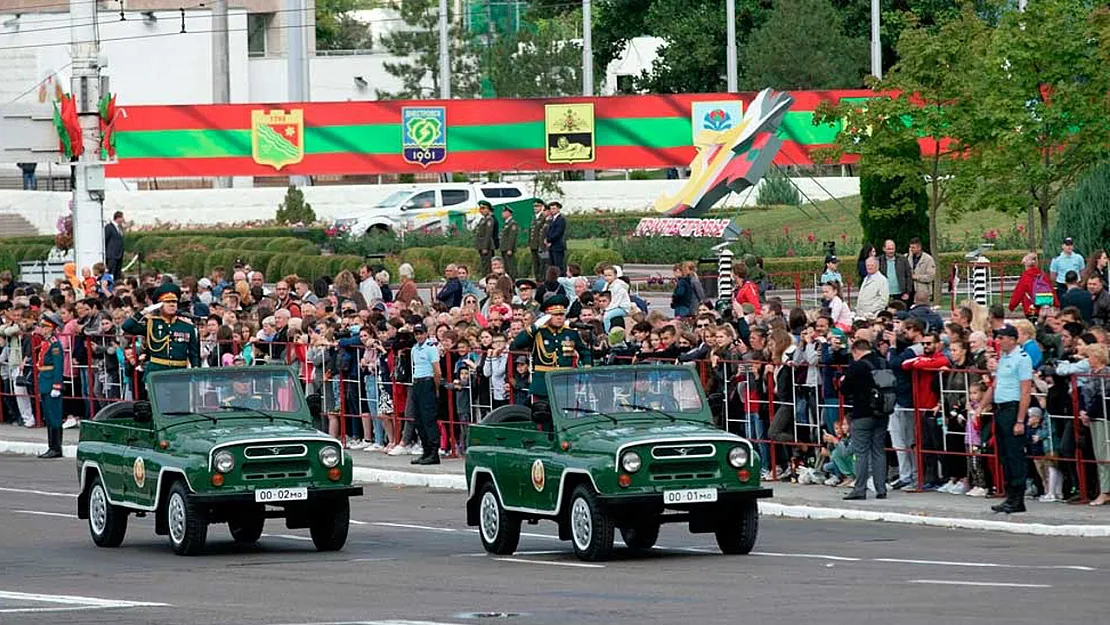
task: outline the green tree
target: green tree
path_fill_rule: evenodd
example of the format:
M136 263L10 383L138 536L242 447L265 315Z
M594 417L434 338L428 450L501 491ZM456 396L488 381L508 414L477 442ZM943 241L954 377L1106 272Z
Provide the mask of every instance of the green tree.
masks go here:
M969 96L971 66L982 62L974 50L982 50L989 35L988 28L970 8L941 26L914 23L902 31L897 48L898 62L881 82L872 82L877 95L866 101L842 101L836 106L825 104L818 108L814 123L843 124L831 155L855 154L865 157L869 168L878 174L916 180L928 187L928 241L939 242L937 217L940 207L947 202L952 179L960 163L961 144L948 138L955 128L968 122L967 108L976 104ZM900 148L914 141L925 148L917 151Z
M870 155L879 153L875 151L863 155L860 165L861 224L864 240L879 248L886 239L892 239L899 249L905 249L912 237L922 237L923 246L928 247L930 242L920 234L927 231L928 213L928 199L923 185L918 177L889 173L884 165L873 169L869 162ZM909 162L920 159L920 148L916 141L909 140L899 145L892 145L885 151L884 158Z
M1102 163L1086 173L1073 188L1062 194L1059 200L1059 210L1056 221L1049 235L1048 247L1057 250L1067 236L1075 239L1076 249L1089 256L1101 249L1105 249L1110 238L1110 211L1106 211L1106 202L1110 194L1110 163Z
M954 18L960 13L961 5L968 5L967 0L881 0L880 39L882 50L883 75L902 58L898 46L903 30L912 27L921 27L930 28L937 27ZM841 15L845 35L870 41L871 13L871 0L830 0Z
M514 33L495 39L488 52L482 54L482 72L489 80L495 97L554 97L581 94L581 45L572 41L577 35L577 25L580 21L580 14L571 13L557 18L528 20L524 27Z
M1106 95L1110 90L1110 72L1107 68L1110 22L1106 9L1092 10L1073 0L1038 0L1029 3L1025 12L1010 11L1002 13L997 28L992 28L982 52L971 51L983 61L970 67L968 120L952 128L952 136L966 147L950 192L953 207L959 210L995 209L1012 213L1027 213L1030 250L1037 247L1037 233L1047 235L1050 215L1060 196L1078 177L1107 156L1106 138L1110 132L1110 114Z
M382 37L382 46L391 54L405 60L383 64L386 72L402 81L402 88L395 92L376 90L378 99L419 99L427 97L438 97L440 82L439 61L438 0L406 0L397 7L406 27ZM479 52L473 40L449 15L450 27L449 31L452 97L475 97L479 91Z
M283 225L302 224L307 225L316 222L316 216L310 204L305 201L303 191L293 186L289 186L285 198L278 207L275 217L276 222Z
M868 61L868 39L844 35L842 16L829 0L792 0L778 2L764 24L752 32L745 47L744 76L742 82L744 88L755 90L771 87L778 89L810 89L860 88L862 84Z
M350 15L352 11L374 8L378 3L371 0L317 0L315 7L316 27L316 48L322 50L366 50L372 48L372 40L369 25L358 20Z

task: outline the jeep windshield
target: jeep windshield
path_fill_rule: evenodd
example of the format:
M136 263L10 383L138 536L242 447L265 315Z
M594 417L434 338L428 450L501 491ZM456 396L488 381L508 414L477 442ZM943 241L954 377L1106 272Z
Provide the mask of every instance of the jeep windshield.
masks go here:
M396 191L390 194L373 206L372 208L395 208L404 200L412 194L411 189L406 191Z
M153 403L160 413L182 418L190 413L227 413L228 417L235 415L261 417L271 413L280 414L299 413L303 408L301 392L296 386L298 382L288 370L283 368L251 369L253 368L200 368L159 376L151 380L150 389Z
M560 373L551 376L552 404L569 420L589 418L600 413L615 418L631 415L660 414L690 417L702 412L705 407L698 387L700 383L691 370L685 368L654 370L650 366L624 369L594 368L571 374Z

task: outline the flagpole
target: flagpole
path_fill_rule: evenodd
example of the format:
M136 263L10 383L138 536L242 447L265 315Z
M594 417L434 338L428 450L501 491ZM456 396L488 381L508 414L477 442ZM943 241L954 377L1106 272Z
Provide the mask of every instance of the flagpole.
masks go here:
M74 260L79 271L104 261L103 211L104 191L104 165L101 161L99 103L101 96L101 64L97 19L97 3L84 0L71 0L69 5L71 28L71 94L76 111L84 150L72 163L73 173L72 207Z

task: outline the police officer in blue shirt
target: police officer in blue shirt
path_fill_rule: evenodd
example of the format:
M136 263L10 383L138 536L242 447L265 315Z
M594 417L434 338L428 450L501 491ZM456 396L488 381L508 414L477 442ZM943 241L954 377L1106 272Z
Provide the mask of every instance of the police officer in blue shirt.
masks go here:
M1075 271L1077 275L1082 275L1085 267L1084 257L1074 251L1074 240L1070 237L1066 237L1063 242L1061 254L1052 260L1050 266L1050 274L1054 282L1058 298L1062 298L1067 289L1065 277L1069 271Z
M437 416L438 395L441 381L440 352L436 339L428 336L428 329L422 324L416 324L413 329L416 344L411 351L413 383L410 395L415 412L413 416L415 428L423 448L423 455L410 461L415 465L432 465L441 463L438 452L440 441Z
M996 446L1002 467L1007 497L1003 503L991 507L993 511L1007 514L1025 512L1024 495L1026 485L1025 424L1031 396L1033 372L1031 359L1018 345L1018 331L1012 326L1006 325L995 332L1001 351L996 364L992 361L989 367L994 369L994 384L987 392L975 414L978 422L984 406L990 406L993 400L995 429L997 436Z

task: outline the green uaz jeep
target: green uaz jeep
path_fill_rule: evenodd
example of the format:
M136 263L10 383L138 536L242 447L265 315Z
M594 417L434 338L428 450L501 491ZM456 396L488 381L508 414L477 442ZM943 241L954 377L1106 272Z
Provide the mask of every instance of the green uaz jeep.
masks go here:
M209 368L151 373L146 380L149 401L121 402L103 407L91 421L82 422L77 453L79 488L78 518L87 519L93 542L99 547L118 547L124 539L129 515L154 515L156 535L167 535L176 554L193 555L204 549L209 523L227 523L234 541L251 544L260 538L266 518L284 518L288 528L309 528L314 545L321 551L341 550L349 533L349 497L362 495L362 487L352 487L352 462L338 441L317 431L312 424L320 405L307 401L296 378L287 367Z
M646 550L655 544L662 523L686 522L693 533L715 533L720 550L730 555L750 552L758 533L758 498L771 497L771 490L760 486L761 460L746 439L715 429L702 387L694 371L688 367L647 365L569 370L547 373L548 400L533 407L509 406L499 408L469 429L466 467L468 484L467 523L477 527L486 551L504 556L516 550L523 521L555 520L562 540L570 540L579 558L592 561L607 559L612 550L616 528L629 548Z

